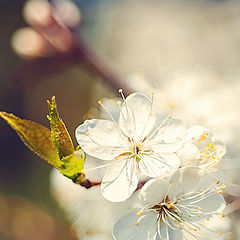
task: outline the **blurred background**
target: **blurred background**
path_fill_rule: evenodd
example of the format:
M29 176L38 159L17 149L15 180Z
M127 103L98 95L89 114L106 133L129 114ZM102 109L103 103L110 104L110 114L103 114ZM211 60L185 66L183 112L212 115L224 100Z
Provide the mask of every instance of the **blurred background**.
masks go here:
M98 116L97 99L117 96L118 88L123 88L126 94L135 91L141 91L147 94L152 90L156 91L155 105L164 112L170 111L171 104L176 104L174 115L187 121L187 125L201 124L213 130L219 138L227 144L227 152L225 165L232 168L239 168L240 113L239 109L240 95L240 17L239 12L240 2L232 0L138 0L124 0L120 1L100 0L32 0L28 1L20 0L2 1L0 3L0 110L13 113L20 117L38 122L48 127L46 100L55 95L60 113L76 145L74 130L85 118ZM67 218L52 196L49 186L49 175L51 167L25 147L16 134L4 121L0 119L0 239L6 240L49 239L77 239L77 233L71 226L71 219ZM34 234L41 229L41 235Z

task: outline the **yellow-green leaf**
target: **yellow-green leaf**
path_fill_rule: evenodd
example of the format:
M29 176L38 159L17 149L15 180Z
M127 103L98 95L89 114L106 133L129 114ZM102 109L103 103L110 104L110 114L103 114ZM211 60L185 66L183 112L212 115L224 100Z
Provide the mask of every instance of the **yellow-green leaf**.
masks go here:
M73 180L74 182L83 172L83 167L85 159L85 154L81 149L75 151L70 155L63 158L62 159L62 165L58 168L63 175Z
M72 155L74 151L74 147L70 136L67 130L65 125L61 119L60 118L57 110L57 106L55 101L55 97L52 97L51 104L48 100L49 114L48 118L50 122L51 132L51 138L54 145L60 158L61 159L68 156Z
M43 126L39 124L29 120L21 119L15 115L4 112L0 112L0 117L7 121L7 122L17 133L21 139L25 144L28 147L37 154L44 159L50 164L55 167L61 166L61 162L55 148L52 143L51 138L51 134L50 130Z

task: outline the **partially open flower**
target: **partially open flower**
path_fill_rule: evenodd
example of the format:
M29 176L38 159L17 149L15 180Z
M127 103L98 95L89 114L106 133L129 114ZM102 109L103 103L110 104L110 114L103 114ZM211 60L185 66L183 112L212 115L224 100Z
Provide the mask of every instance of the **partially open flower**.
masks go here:
M223 155L225 154L226 150L224 143L219 140L214 139L212 132L206 128L199 126L193 126L187 130L187 134L185 143L181 146L183 147L177 151L177 155L181 160L181 166L199 166L208 170L215 169L219 166L221 160Z
M180 169L169 179L162 178L148 181L141 190L140 195L139 194L142 207L139 209L135 209L127 213L120 218L114 227L113 233L115 240L131 240L135 239L142 240L174 240L189 239L188 237L195 236L195 239L199 239L195 233L204 229L214 234L217 236L222 234L212 229L205 228L208 220L214 217L219 216L226 217L222 212L225 208L225 201L221 194L222 192L219 182L215 182L211 175L207 175L203 169L197 168ZM210 240L214 238L206 238Z
M76 129L76 137L80 145L86 154L104 160L111 161L108 169L103 179L101 187L104 197L111 201L123 201L130 197L137 187L140 173L150 177L159 177L174 171L179 167L180 163L179 159L176 155L175 152L181 145L184 140L186 131L184 123L180 120L172 119L168 116L164 117L152 110L153 100L153 93L152 100L148 99L145 95L138 93L134 93L125 98L120 89L123 99L123 103L118 102L120 114L118 124L110 114L111 120L102 120L94 119L86 121ZM108 112L104 105L99 100L99 104Z

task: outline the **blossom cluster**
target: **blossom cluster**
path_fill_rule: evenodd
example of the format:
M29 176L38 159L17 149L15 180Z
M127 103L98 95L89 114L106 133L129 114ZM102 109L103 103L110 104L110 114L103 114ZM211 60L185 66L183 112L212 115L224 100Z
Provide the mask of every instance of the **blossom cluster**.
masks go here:
M87 120L76 129L76 137L79 144L87 156L86 162L93 157L101 160L102 164L95 169L106 168L101 184L101 193L105 199L115 203L129 201L134 193L138 191L138 197L134 197L134 207L120 217L114 225L112 233L115 240L130 240L137 239L142 240L221 239L225 238L225 233L212 226L212 222L226 223L228 219L225 215L226 203L223 196L223 191L226 187L224 177L218 175L218 170L226 150L225 145L220 140L216 139L210 130L201 126L194 126L188 127L181 119L172 119L171 115L166 116L156 111L153 106L154 92L151 92L151 99L140 93L134 93L125 98L122 90L119 90L123 101L117 101L118 111L117 117L112 114L100 100L99 103L109 117L109 120L95 119Z

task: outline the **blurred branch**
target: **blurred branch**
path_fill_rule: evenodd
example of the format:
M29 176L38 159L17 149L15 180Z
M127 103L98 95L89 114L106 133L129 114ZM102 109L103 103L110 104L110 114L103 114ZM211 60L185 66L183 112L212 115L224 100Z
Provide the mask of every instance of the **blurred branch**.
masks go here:
M27 60L18 70L16 77L18 87L24 87L33 84L39 80L42 75L51 74L54 72L60 71L65 68L74 63L79 63L85 65L89 70L97 75L113 89L117 92L120 88L124 89L125 93L128 94L132 91L124 82L118 74L111 68L109 63L103 61L103 59L95 53L82 38L71 29L67 28L60 19L55 17L51 4L46 11L49 15L43 17L42 22L38 19L33 19L34 15L31 15L31 11L38 11L35 9L30 9L27 15L30 22L31 28L39 38L44 40L47 44L44 50L40 49L31 57L36 59ZM26 42L30 39L25 36ZM44 5L43 7L48 7Z

